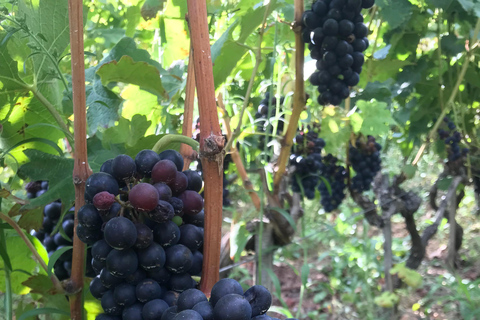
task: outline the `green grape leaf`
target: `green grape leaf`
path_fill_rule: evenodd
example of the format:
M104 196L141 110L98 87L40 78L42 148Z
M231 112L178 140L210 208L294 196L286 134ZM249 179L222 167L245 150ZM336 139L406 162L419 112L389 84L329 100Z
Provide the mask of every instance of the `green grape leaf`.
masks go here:
M58 199L61 200L64 206L69 206L73 203L75 196L72 175L74 163L74 160L56 156L39 151L37 150L29 149L24 151L25 155L29 158L30 161L20 167L19 174L28 177L32 180L47 180L49 183L49 190L39 197L31 200L29 204L25 205L23 209L28 209L45 205Z
M345 144L348 140L350 136L350 128L346 124L346 118L338 111L340 110L333 107L325 107L324 109L322 123L322 129L320 133L320 137L324 139L327 143L324 150L328 153L336 153L339 147Z
M43 212L43 207L37 207L39 208L31 209L26 209L20 210L21 216L18 222L18 225L23 229L29 232L33 230L39 230L42 228L43 218L44 217Z
M458 1L464 9L467 12L475 14L476 16L480 18L480 2L477 0L458 0Z
M25 87L26 85L20 78L18 73L18 69L17 62L13 60L9 53L6 45L0 45L0 70L2 70L0 77L0 81L3 85L2 91L0 91L0 95L3 91L15 89L17 90L26 91ZM0 35L0 43L5 39L6 33L1 32Z
M89 83L86 88L87 96L87 112L88 132L91 136L96 132L99 126L110 127L114 125L116 120L118 120L120 108L124 100L111 90L102 85L100 77L95 73L105 64L114 61L120 61L123 56L130 56L134 62L145 62L154 67L159 71L161 75L168 75L168 72L163 69L159 63L151 58L149 53L145 50L137 48L135 42L132 38L124 37L113 47L109 53L97 66L87 69L85 74L86 79Z
M32 254L22 239L12 230L5 230L7 251L9 255L12 268L12 270L22 270L25 272L15 271L11 273L11 279L12 289L15 294L27 294L30 290L21 283L26 281L35 270L37 266L37 262L32 258ZM5 292L5 277L1 276L0 279L0 292ZM4 264L3 259L0 259L0 268L4 268Z
M170 65L175 61L184 59L188 57L190 48L190 41L188 35L188 26L185 19L185 16L187 12L187 2L183 0L168 0L166 6L163 16L165 28L164 29L165 34L164 39L166 46L162 57L164 65Z
M22 282L22 286L23 285L31 289L30 293L49 294L56 294L53 284L49 276L41 274L37 274L30 277L26 280Z
M388 22L390 27L394 29L406 23L409 19L412 14L413 9L413 5L407 0L377 0L376 5L381 9L380 14L384 20Z
M144 20L149 20L155 18L158 12L158 11L162 10L163 7L166 0L146 0L143 5L141 9L141 14Z
M25 22L28 27L36 36L40 40L41 44L45 49L54 59L58 59L63 53L70 43L69 28L68 2L64 1L50 0L34 1L20 0L18 3L18 17L25 18ZM55 69L54 63L47 56L41 48L40 53L32 56L35 72L38 80L50 77L51 71ZM31 39L31 44L38 46L38 44Z
M99 75L104 86L106 86L112 82L119 82L128 83L140 86L143 89L159 96L166 97L167 95L165 89L163 88L159 70L155 67L145 62L134 62L132 58L128 56L124 56L118 61L113 61L103 64L97 71L97 75Z
M260 25L265 15L266 6L262 6L256 9L250 8L246 13L233 23L212 47L212 53L215 58L213 70L216 88L219 86L225 81L232 71L237 65L237 63L241 63L242 59L249 49L242 45L246 42L248 37L256 32L255 31ZM279 6L279 4L276 0L272 0L270 3L267 14L269 14ZM238 31L239 35L234 38L233 33Z
M366 135L372 135L376 136L388 133L391 125L396 123L392 117L391 112L387 108L387 104L383 102L379 102L375 100L368 101L359 100L356 104L357 108L361 111L361 115L363 119L362 125L360 131L361 132Z

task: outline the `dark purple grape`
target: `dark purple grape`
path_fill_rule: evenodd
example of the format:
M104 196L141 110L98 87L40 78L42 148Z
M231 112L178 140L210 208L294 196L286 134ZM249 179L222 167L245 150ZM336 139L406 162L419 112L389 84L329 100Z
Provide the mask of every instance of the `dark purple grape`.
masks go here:
M177 244L180 238L180 229L175 223L171 221L166 221L168 222L158 224L153 231L154 238L157 243L166 248Z
M144 249L140 249L137 251L139 264L144 270L148 271L163 267L165 263L166 258L164 249L160 245L155 242L153 242L149 247Z
M44 208L44 212L45 216L46 216L52 220L57 220L60 218L62 211L62 204L58 202L53 202L49 204L47 204Z
M109 210L115 201L115 196L107 191L103 191L98 193L93 197L93 205L99 210Z
M208 300L204 293L201 291L197 289L190 289L183 291L179 296L177 302L177 311L181 311L189 309L191 309L198 303L203 301L207 302Z
M137 232L137 239L134 245L135 249L142 249L147 247L150 246L153 241L153 232L149 227L142 223L137 223L135 225Z
M164 300L160 299L155 299L147 302L144 306L142 312L143 320L159 320L161 319L161 315L169 308L169 306Z
M152 170L155 164L159 161L160 161L160 156L155 152L152 150L146 149L141 151L136 155L135 160L136 168L138 173L142 176L149 178L151 177Z
M183 203L183 212L187 215L195 215L199 213L203 208L204 204L203 198L197 192L189 190L185 190L181 195L180 193L179 198Z
M166 249L165 252L166 258L165 262L165 266L170 272L175 273L184 273L189 271L192 265L193 261L193 254L186 246L179 244L173 246Z
M93 297L100 300L104 293L108 291L108 288L103 285L101 281L99 276L98 276L94 278L93 278L89 285L90 291Z
M152 170L152 179L154 183L163 182L169 184L175 181L176 176L177 172L177 168L174 162L171 161L167 159L165 160L161 160L155 164L155 165Z
M170 201L170 200L172 197L172 191L168 185L164 183L160 182L161 183L155 183L153 186L156 188L159 195L159 200Z
M114 288L114 299L116 303L122 306L127 307L132 305L136 303L137 301L136 295L135 290L136 292L136 287L132 285L125 283L121 283L123 284L120 284Z
M162 223L170 220L174 217L175 213L173 206L168 202L163 200L159 200L155 209L149 212L148 215L150 219L158 223Z
M137 231L133 222L126 218L122 217L116 217L107 222L104 229L104 233L105 241L113 248L119 250L126 249L131 247L135 244L137 236Z
M244 296L249 303L252 309L252 317L266 313L270 307L272 303L272 297L269 291L264 287L260 285L255 285L245 291Z
M129 193L129 200L134 208L140 211L150 211L155 209L157 205L159 200L159 196L158 192L156 188L150 184L146 183L139 183L132 188Z
M124 278L129 275L133 274L138 268L138 260L137 255L133 249L126 249L122 250L112 250L108 255L106 261L106 265L111 274L117 277Z
M159 284L155 281L147 278L140 282L136 287L136 296L138 300L145 303L151 300L158 299L160 299L162 294L162 289Z
M220 280L212 287L210 301L213 307L215 307L216 303L223 297L229 294L233 294L242 295L244 294L243 289L239 283L235 280L226 278Z
M110 290L105 293L104 294L101 299L101 305L105 313L112 315L121 315L123 310L122 306L119 305L115 302L113 290Z
M112 166L113 175L117 180L122 181L128 181L133 177L136 172L136 165L134 160L130 156L123 154L117 156L113 159Z
M246 320L250 320L252 317L252 309L249 303L242 295L238 294L227 294L218 300L214 307L214 319L225 319Z
M89 202L93 202L93 197L98 193L103 191L107 191L115 196L119 194L119 187L118 183L115 178L107 173L100 172L98 173L94 173L90 175L86 182L85 196L85 200Z
M165 150L159 154L161 160L163 160L167 159L171 161L175 164L178 171L182 171L183 170L184 162L183 158L180 153L174 150Z
M201 177L198 173L198 172L191 170L187 170L182 172L187 176L188 182L187 190L192 190L198 192L202 191L201 190L203 185L203 181Z

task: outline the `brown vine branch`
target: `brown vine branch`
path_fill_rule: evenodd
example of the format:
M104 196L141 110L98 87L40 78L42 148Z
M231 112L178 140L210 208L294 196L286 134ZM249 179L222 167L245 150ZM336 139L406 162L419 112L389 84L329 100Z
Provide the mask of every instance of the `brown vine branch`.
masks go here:
M71 54L74 119L74 138L75 148L73 178L75 189L75 229L73 243L72 271L68 290L75 293L70 298L70 311L72 320L82 320L83 309L83 288L85 253L85 245L78 237L76 233L76 228L78 224L78 211L84 204L85 182L88 177L91 173L88 163L87 152L86 129L87 125L86 116L86 101L85 78L84 50L83 7L83 2L80 0L69 0L69 16L70 32Z
M203 266L200 288L208 297L213 286L219 279L220 254L222 217L223 171L224 145L225 141L221 133L216 105L209 32L208 26L206 1L187 0L189 19L189 25L192 43L194 67L200 117L200 157L204 174L205 189L204 193L205 203L205 244Z
M304 55L305 45L302 38L301 26L302 24L302 17L304 10L304 0L295 0L294 6L295 14L295 21L293 25L293 29L295 33L295 88L293 102L293 109L285 135L283 139L279 157L277 163L277 169L274 178L274 192L276 195L279 191L281 181L284 176L294 137L297 131L298 123L301 113L305 106L304 75Z
M247 107L249 102L255 79L257 75L258 69L262 61L262 53L261 55L262 47L263 37L265 30L265 24L267 19L271 1L267 4L259 33L259 45L255 53L255 63L249 83L247 89L241 111L240 110L239 122L237 126L232 135L232 138L228 140L227 144L225 147L225 151L228 153L234 142L240 134L242 129L242 121Z
M233 144L230 150L232 159L235 164L236 169L242 180L244 187L247 191L256 209L260 210L261 205L259 196L254 189L252 184L245 169L244 165L237 148ZM217 102L218 106L223 115L222 118L225 129L227 133L227 139L230 140L232 139L232 133L230 125L230 119L223 102L223 97L220 92L217 97ZM237 216L237 219L240 219L240 216Z
M182 134L188 137L192 137L193 114L194 110L195 88L195 77L193 61L193 51L191 48L189 56L189 61L187 73L186 91L185 98L183 119L182 130ZM197 153L193 150L191 146L185 144L181 144L180 148L180 152L184 159L184 165L183 170L188 170L191 162L196 159Z
M20 236L39 264L45 272L49 273L48 267L44 260L41 257L34 246L25 234L17 223L7 215L0 212L0 218L9 224L17 233ZM61 283L53 272L50 277L57 293L63 293L64 289Z

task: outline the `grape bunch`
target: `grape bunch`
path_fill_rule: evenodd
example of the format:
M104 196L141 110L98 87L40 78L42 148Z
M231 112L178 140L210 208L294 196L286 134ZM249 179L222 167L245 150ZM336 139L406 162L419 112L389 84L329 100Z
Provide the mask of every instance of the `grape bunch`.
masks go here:
M326 212L330 212L339 207L346 195L345 193L346 185L345 180L347 177L347 173L345 167L337 164L338 159L331 154L328 155L322 158L322 169L319 171L323 178L320 182L318 189L321 195L321 204Z
M361 193L364 191L370 190L371 184L376 174L381 168L380 152L383 147L377 142L376 142L374 137L369 135L366 142L363 142L361 138L357 139L354 147L351 143L349 149L349 157L350 163L356 174L351 181L351 187L354 192Z
M457 129L455 123L448 118L449 117L444 117L443 121L446 127L447 128L439 128L437 132L440 139L444 141L446 146L448 159L448 164L461 164L465 156L468 154L469 150L468 148L461 149L459 144L461 143L462 135Z
M74 229L74 207L70 208L69 212L64 216L59 227L55 233L52 233L60 220L62 213L62 203L59 201L55 201L46 205L43 210L44 216L41 230L34 231L33 234L44 246L48 253L49 257L55 252L67 246L72 246L73 233ZM59 280L63 280L67 279L71 276L72 262L72 248L63 253L59 258L54 265L54 272ZM34 181L27 184L25 188L27 192L27 198L32 199L40 196L48 190L48 181ZM84 274L88 277L95 277L95 272L91 266L87 266ZM91 250L87 249L87 257L91 257ZM62 228L66 238L59 232L59 228Z
M303 36L304 42L309 44L311 58L316 60L317 71L310 76L311 85L318 86L319 95L318 100L319 104L324 105L330 104L338 105L351 94L349 87L357 85L360 79L360 75L364 61L364 52L370 44L367 38L368 31L361 13L362 8L367 9L374 5L374 0L318 0L312 4L312 9L304 12L303 19Z
M253 319L258 320L279 320L265 314L272 304L272 297L269 291L265 287L258 285L253 286L244 292L242 287L236 280L230 279L222 279L213 286L210 299L207 299L204 293L196 289L189 289L183 292L179 295L175 305L167 308L163 303L157 301L148 303L156 304L156 309L141 310L139 307L134 312L137 319L182 320L249 320Z
M183 167L183 159L179 153L173 150L167 150L158 154L151 150L141 150L134 159L126 155L120 155L104 163L99 172L91 175L86 182L85 199L86 203L78 212L77 236L88 245L92 245L92 258L90 262L97 276L90 282L90 290L93 296L100 300L104 313L96 319L107 319L140 320L159 319L160 310L166 309L173 304L180 292L196 287L197 282L191 277L201 275L203 259L204 216L203 209L203 199L198 192L202 187L203 180L195 171L181 171ZM138 316L142 312L143 318Z
M303 195L309 199L314 199L315 195L315 191L319 183L319 173L323 166L321 152L325 145L325 141L318 137L318 133L311 130L310 126L308 126L306 131L300 132L295 138L294 144L292 148L292 153L290 157L290 165L293 166L294 170L291 183L293 192L302 193L303 188Z
M274 127L270 119L272 119L276 116L276 112L277 98L273 97L270 102L271 106L270 116L269 113L268 106L270 98L270 93L266 91L265 98L261 100L260 104L254 117L255 117L256 131L260 133L264 133L268 135L260 135L259 140L258 148L263 151L266 143L267 145L272 141L271 136L273 133ZM283 131L285 123L283 119L280 119L277 124L275 135L281 135ZM282 108L284 101L284 97L280 97L280 108Z

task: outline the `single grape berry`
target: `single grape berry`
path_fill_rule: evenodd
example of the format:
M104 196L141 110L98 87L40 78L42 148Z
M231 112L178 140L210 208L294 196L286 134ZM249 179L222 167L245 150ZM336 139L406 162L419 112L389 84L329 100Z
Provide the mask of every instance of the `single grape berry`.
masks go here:
M182 171L183 170L184 162L183 158L181 154L175 150L166 150L160 153L159 155L161 160L163 160L167 159L171 161L175 164L178 171Z
M128 219L124 217L116 217L107 222L104 229L104 233L105 241L113 248L119 250L126 249L131 247L135 244L137 237L137 231L133 222Z
M134 160L130 156L122 154L114 158L112 163L112 167L113 175L117 180L122 181L122 180L126 181L131 179L134 175L136 171L136 165Z
M115 196L107 191L103 191L98 193L93 197L93 205L99 210L109 210L115 201Z
M137 171L140 175L148 178L151 177L151 173L154 165L159 161L160 161L160 157L157 153L152 150L151 150L146 149L141 151L136 155L135 160L136 167Z
M129 200L134 208L140 211L149 211L154 210L157 206L159 199L159 195L157 189L152 185L148 183L139 183L132 188L129 193Z

